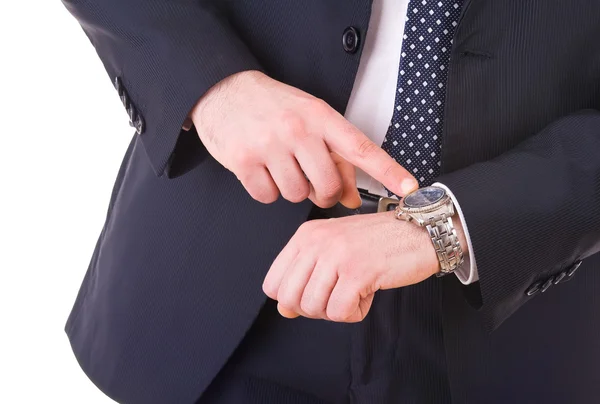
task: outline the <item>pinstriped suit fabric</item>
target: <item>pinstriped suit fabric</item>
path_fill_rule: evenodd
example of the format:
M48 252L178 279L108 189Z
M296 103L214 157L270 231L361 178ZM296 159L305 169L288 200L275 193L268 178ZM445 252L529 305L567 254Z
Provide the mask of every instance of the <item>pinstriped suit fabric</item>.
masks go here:
M452 403L588 403L600 395L600 318L597 311L600 286L600 69L600 3L595 0L467 0L456 30L448 72L440 181L449 187L461 202L476 253L480 282L468 289L448 277L378 297L389 310L373 313L353 342L351 395L356 403L398 389L417 398L446 389L424 363L445 365ZM344 112L361 56L344 52L340 39L345 28L353 25L363 37L369 34L370 0L301 1L63 0L70 12L79 20L113 81L118 75L146 123L146 132L133 138L118 177L105 224L66 329L77 358L87 375L108 395L124 403L191 403L199 398L226 365L263 308L262 280L272 260L308 215L312 205L279 202L268 206L253 202L235 178L208 155L193 131L182 135L178 129L193 103L221 78L240 70L261 69L275 78L312 93ZM570 280L529 298L525 293L532 283L556 276L582 258L584 263ZM392 363L377 362L390 347L395 350ZM414 323L426 334L409 332Z

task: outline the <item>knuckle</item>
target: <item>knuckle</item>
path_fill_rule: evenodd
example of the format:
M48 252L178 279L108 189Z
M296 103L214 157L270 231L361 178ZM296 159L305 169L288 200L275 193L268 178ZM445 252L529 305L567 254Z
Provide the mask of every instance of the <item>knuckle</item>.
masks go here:
M307 199L309 195L310 191L308 185L296 184L298 185L293 185L289 187L282 191L282 196L287 200L293 203L298 203L303 201Z
M303 233L310 229L314 227L314 220L310 220L312 221L306 221L301 224L298 228L298 232L301 233Z
M287 138L291 137L295 139L302 138L306 136L306 130L304 121L300 115L296 111L290 110L286 110L281 113L280 122L280 127L277 129Z
M317 221L311 220L313 221L307 221L301 224L298 229L296 234L298 239L298 240L302 240L309 236L313 233L313 230L317 227L315 223Z
M327 223L325 220L325 222L318 223L320 222L314 222L313 225L306 229L307 232L306 235L311 241L318 240L329 235L329 233L328 226L324 226L323 223Z
M396 163L392 164L390 164L385 167L383 171L383 175L386 177L389 177L393 175L395 171L396 167Z
M307 221L302 223L299 227L298 231L303 234L306 233L312 232L313 230L314 229L318 227L317 222L317 221L312 220L314 221Z
M378 148L378 146L368 138L366 138L359 141L358 146L356 150L357 156L362 159L367 158L373 154Z
M321 312L320 308L317 307L314 303L309 300L305 298L303 298L300 304L300 309L305 313L311 316L317 316L322 313Z
M297 232L297 242L304 246L318 246L319 242L322 243L327 233L323 224L324 220L312 220L303 223L299 228Z
M324 100L315 97L310 100L309 109L310 109L312 114L316 114L321 116L323 115L327 115L331 112L331 107Z
M280 289L279 293L277 297L277 300L280 305L289 310L296 311L297 311L296 303L294 300L293 296Z
M277 289L275 285L271 282L267 281L265 281L262 286L262 289L265 294L269 297L273 299L277 298Z
M338 178L330 178L324 185L316 189L316 193L320 201L325 204L331 206L338 202L338 198L340 197L343 190L343 186L341 180Z
M246 148L235 148L232 152L232 160L235 166L240 167L246 167L252 165L256 160L255 156L253 152Z
M269 154L269 152L273 150L276 146L278 142L277 135L273 132L267 132L256 138L255 143L257 149L260 153L261 156L265 156Z
M253 198L259 202L266 204L274 203L278 198L279 194L277 190L270 187L258 187L248 191Z
M347 316L345 316L344 311L339 308L335 308L335 309L328 307L326 313L328 318L335 322L343 322L346 320Z
M241 169L239 168L235 170L234 171L235 174L239 181L246 186L246 189L250 192L253 187L246 184L252 184L253 173L254 175L255 170L249 169L242 167Z
M339 196L343 189L342 183L338 178L334 179L326 185L323 191L324 198L325 197L329 199L330 198L334 198Z

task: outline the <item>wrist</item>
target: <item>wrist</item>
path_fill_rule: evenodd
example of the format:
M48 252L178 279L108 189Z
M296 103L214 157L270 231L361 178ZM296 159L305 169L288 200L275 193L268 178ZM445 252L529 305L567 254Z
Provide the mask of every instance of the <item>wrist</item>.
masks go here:
M220 81L214 85L197 101L188 114L186 121L190 124L192 123L197 126L204 121L203 117L210 116L213 105L217 106L222 106L226 101L229 93L237 93L239 88L250 83L256 83L268 76L257 70L248 70L239 72L231 75Z
M440 276L451 273L460 268L469 252L466 238L461 219L456 212L452 198L443 187L432 186L419 189L406 196L396 208L396 218L411 222L422 229L422 233L428 241L423 244L428 246L426 258L426 263L432 263L427 267ZM435 263L430 259L432 255L436 258Z

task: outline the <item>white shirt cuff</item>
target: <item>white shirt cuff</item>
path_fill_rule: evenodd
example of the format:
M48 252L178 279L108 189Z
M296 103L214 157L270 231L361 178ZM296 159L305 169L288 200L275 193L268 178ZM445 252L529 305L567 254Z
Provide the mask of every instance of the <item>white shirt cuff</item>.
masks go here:
M467 225L463 213L457 200L451 190L441 183L435 183L433 185L444 189L453 201L456 210L461 221L465 237L467 241L469 254L465 258L463 265L454 272L463 285L468 285L479 280L477 268L473 249Z

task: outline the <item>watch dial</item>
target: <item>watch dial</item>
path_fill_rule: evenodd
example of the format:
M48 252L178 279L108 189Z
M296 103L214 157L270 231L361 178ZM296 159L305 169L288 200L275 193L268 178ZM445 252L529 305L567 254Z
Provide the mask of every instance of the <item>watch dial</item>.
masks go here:
M404 198L404 203L406 207L413 208L420 208L428 206L433 204L439 201L444 197L446 193L442 188L434 187L426 187L417 190Z

